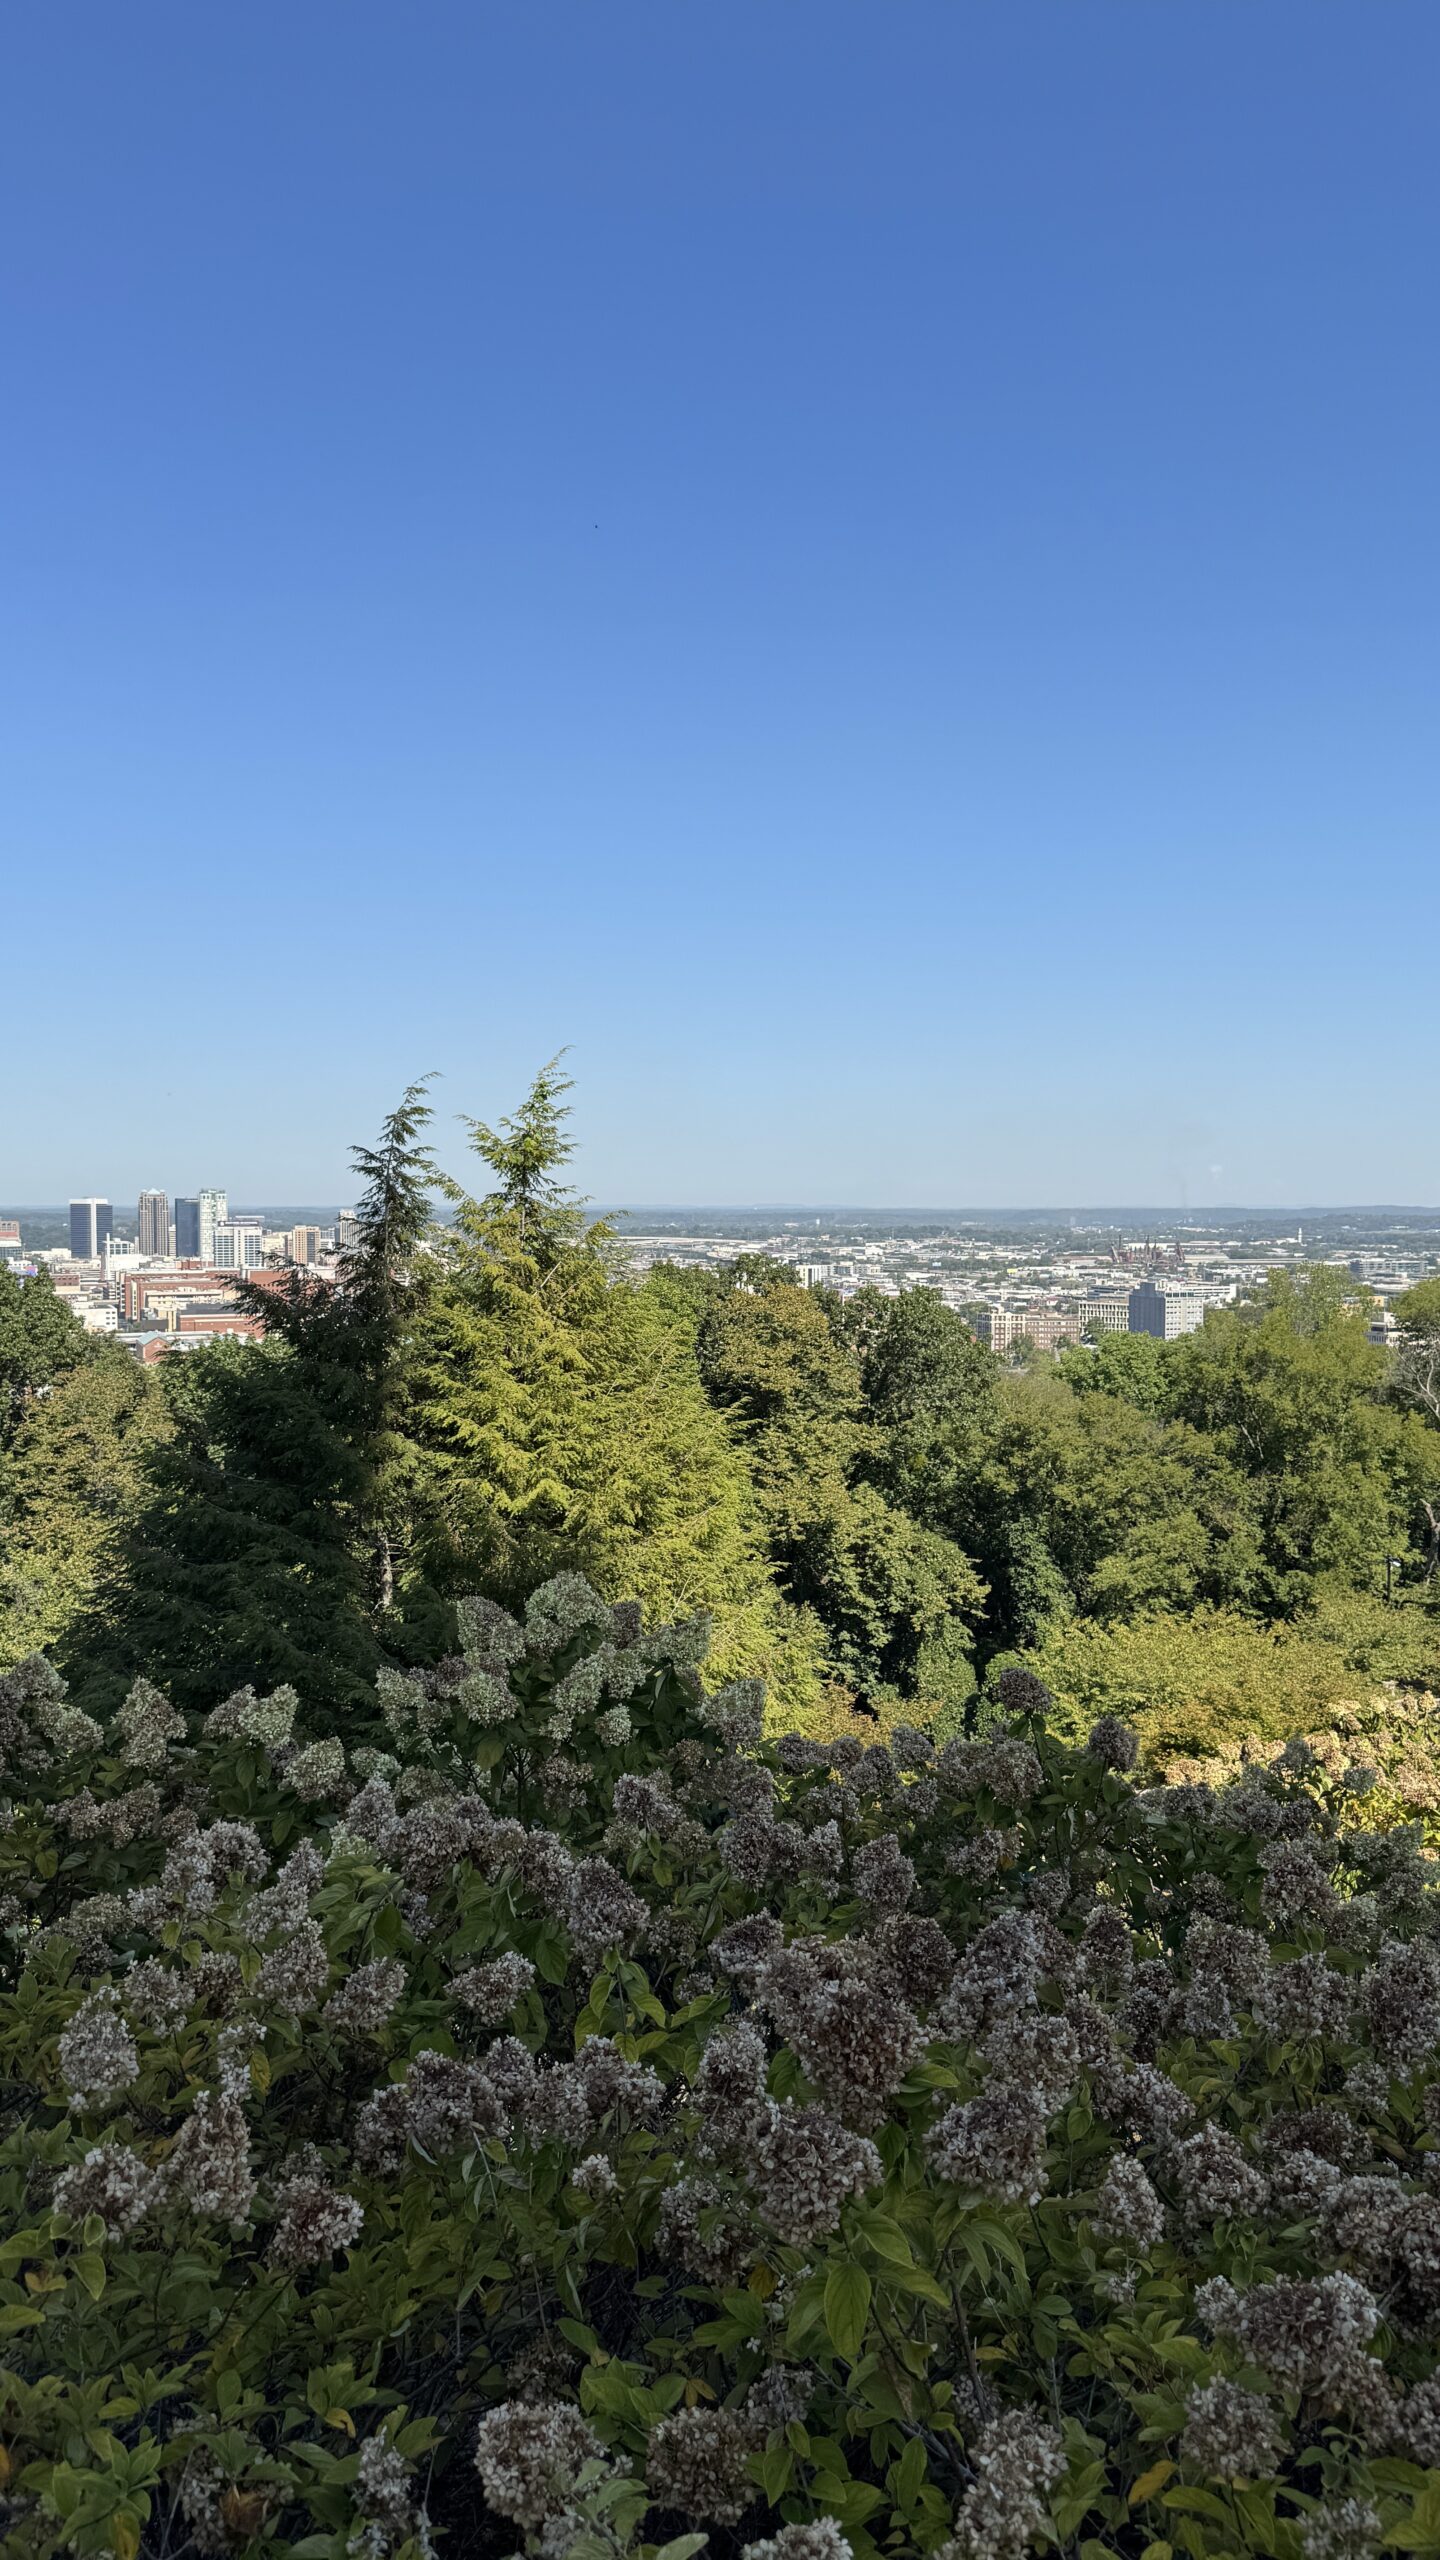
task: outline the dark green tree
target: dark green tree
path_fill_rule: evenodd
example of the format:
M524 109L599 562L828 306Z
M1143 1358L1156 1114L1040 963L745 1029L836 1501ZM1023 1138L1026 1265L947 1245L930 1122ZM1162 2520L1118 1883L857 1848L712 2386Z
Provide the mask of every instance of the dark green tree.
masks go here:
M394 1407L414 1306L426 1283L423 1238L432 1168L422 1139L429 1108L416 1086L387 1120L377 1147L356 1152L363 1185L357 1240L334 1284L302 1270L256 1275L242 1295L266 1326L264 1341L224 1343L165 1361L162 1380L171 1428L148 1457L143 1496L112 1577L65 1650L81 1694L101 1700L142 1671L187 1705L206 1706L241 1682L291 1683L317 1704L342 1709L367 1703L393 1583L390 1523L399 1508Z
M1201 1330L1166 1347L1165 1373L1169 1412L1212 1438L1252 1486L1264 1568L1256 1603L1274 1616L1289 1616L1308 1604L1316 1577L1331 1576L1356 1587L1371 1585L1391 1548L1406 1552L1429 1462L1425 1427L1384 1401L1385 1354L1368 1341L1367 1322L1347 1273L1321 1264L1301 1274L1272 1273L1254 1300L1211 1312Z
M1092 1345L1073 1346L1062 1351L1055 1365L1060 1375L1078 1394L1114 1397L1142 1412L1158 1414L1164 1410L1166 1391L1164 1368L1167 1346L1153 1335L1102 1332Z
M855 1314L778 1274L752 1266L744 1281L713 1302L699 1327L696 1351L709 1392L738 1425L753 1472L774 1563L789 1599L819 1620L832 1674L862 1698L888 1693L954 1704L972 1687L971 1634L985 1595L970 1559L949 1537L892 1502L866 1470L881 1472L885 1430L867 1417L866 1374L896 1433L960 1381L976 1382L969 1349L954 1343L926 1305L910 1324L866 1303Z
M862 1289L843 1309L839 1324L859 1356L862 1391L869 1420L886 1434L951 1421L993 1402L998 1364L970 1327L930 1288L914 1288L890 1298L873 1289Z
M1440 1428L1440 1277L1420 1283L1397 1299L1395 1311L1404 1330L1389 1383L1394 1400L1430 1428ZM1440 1484L1418 1486L1417 1503L1421 1574L1427 1591L1440 1579Z

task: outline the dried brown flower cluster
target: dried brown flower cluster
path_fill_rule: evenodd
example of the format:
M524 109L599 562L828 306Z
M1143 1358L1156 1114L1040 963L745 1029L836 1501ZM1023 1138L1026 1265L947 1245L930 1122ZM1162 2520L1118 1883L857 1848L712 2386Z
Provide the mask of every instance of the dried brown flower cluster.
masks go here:
M624 2555L693 2529L717 2560L850 2560L857 2548L986 2560L1089 2545L1231 2560L1233 2498L1252 2546L1326 2557L1424 2547L1423 2474L1440 2466L1440 1897L1417 1837L1355 1827L1365 1796L1315 1747L1215 1788L1135 1789L1130 1731L1105 1718L1075 1754L1047 1740L1039 1684L1005 1674L1012 1729L935 1746L919 1729L765 1744L755 1684L702 1690L703 1629L651 1630L564 1575L515 1616L479 1600L460 1611L461 1653L382 1680L373 1718L341 1738L307 1729L304 1700L239 1690L198 1723L141 1681L105 1730L39 1665L0 1680L9 1806L0 1839L7 1978L0 2175L12 2221L0 2262L0 2438L21 2448L13 2560L58 2560L65 2515L131 2511L120 2560L276 2541L366 2560L415 2560L470 2537L543 2560ZM1201 2503L1149 2510L1158 2475Z

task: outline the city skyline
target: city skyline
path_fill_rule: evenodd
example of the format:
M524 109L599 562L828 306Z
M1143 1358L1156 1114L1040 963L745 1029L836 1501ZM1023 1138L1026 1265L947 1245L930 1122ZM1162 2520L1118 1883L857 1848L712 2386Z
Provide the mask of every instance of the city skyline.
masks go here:
M1371 1345L1394 1352L1402 1342L1406 1293L1440 1269L1440 1212L1380 1217L1321 1212L1310 1227L1243 1217L1208 1222L1215 1232L1143 1218L1130 1227L1032 1219L1010 1226L981 1214L925 1224L796 1214L784 1219L654 1211L648 1222L621 1216L616 1233L637 1285L658 1262L714 1274L746 1252L755 1258L751 1281L768 1268L843 1302L865 1292L886 1300L923 1288L956 1314L1004 1361L1043 1359L1120 1332L1174 1341L1282 1274L1317 1263L1339 1268ZM359 1239L355 1211L268 1225L263 1213L232 1211L223 1192L215 1188L178 1200L161 1251L148 1250L98 1196L69 1203L68 1227L58 1216L0 1221L0 1258L24 1281L44 1272L87 1331L105 1333L145 1366L225 1337L255 1339L265 1332L267 1295L282 1268L306 1267L323 1288L343 1280L345 1250ZM160 1235L159 1193L143 1195L152 1247Z

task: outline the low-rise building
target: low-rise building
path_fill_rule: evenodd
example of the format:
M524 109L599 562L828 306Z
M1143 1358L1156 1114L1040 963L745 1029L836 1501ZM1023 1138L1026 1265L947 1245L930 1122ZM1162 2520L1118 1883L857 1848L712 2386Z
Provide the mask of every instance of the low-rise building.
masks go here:
M977 1318L977 1330L997 1354L1005 1355L1019 1342L1029 1341L1040 1351L1054 1352L1080 1339L1081 1320L1078 1314L1037 1306L1015 1309L982 1309Z
M207 1304L228 1307L234 1304L234 1275L199 1266L159 1271L127 1272L120 1281L120 1304L126 1323L139 1323L148 1318L164 1321L167 1309Z
M1130 1292L1095 1292L1080 1299L1079 1318L1082 1331L1089 1334L1127 1332L1130 1328Z

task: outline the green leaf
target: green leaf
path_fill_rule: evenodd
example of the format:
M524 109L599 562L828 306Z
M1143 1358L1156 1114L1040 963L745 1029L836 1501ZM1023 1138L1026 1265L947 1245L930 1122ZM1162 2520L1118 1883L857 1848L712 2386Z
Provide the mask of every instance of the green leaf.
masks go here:
M753 2294L746 2291L725 2292L722 2298L726 2312L743 2337L757 2337L763 2334L768 2321L764 2304Z
M542 1979L553 1986L563 1984L567 1979L570 1961L568 1948L557 1929L541 1930L532 1943L531 1956Z
M1197 2488L1183 2487L1166 2492L1162 2501L1167 2510L1206 2516L1229 2526L1232 2520L1230 2512L1220 2499L1211 2493Z
M776 2505L789 2486L793 2475L794 2456L787 2444L768 2449L753 2459L754 2474L763 2490L767 2501L771 2506Z
M87 2250L70 2261L72 2272L93 2300L99 2300L105 2289L107 2271L104 2258L97 2250Z
M1440 2487L1429 2485L1417 2497L1411 2515L1393 2526L1386 2538L1387 2546L1408 2552L1429 2553L1440 2551Z
M909 2242L901 2228L890 2217L876 2212L859 2217L858 2226L864 2238L880 2257L893 2264L908 2267L913 2263L913 2253Z
M826 2277L824 2299L825 2326L837 2353L847 2361L855 2360L864 2333L870 2306L872 2288L870 2276L848 2259L832 2263Z
M881 2280L888 2290L917 2297L948 2311L951 2307L950 2297L934 2276L919 2266L913 2265L909 2267L887 2266Z
M928 2478L928 2463L925 2445L921 2437L913 2436L889 2475L892 2492L897 2507L907 2510L914 2506Z
M1022 2281L1028 2283L1029 2273L1023 2249L1013 2233L996 2219L976 2217L968 2227L985 2245L997 2251L1006 2258Z

